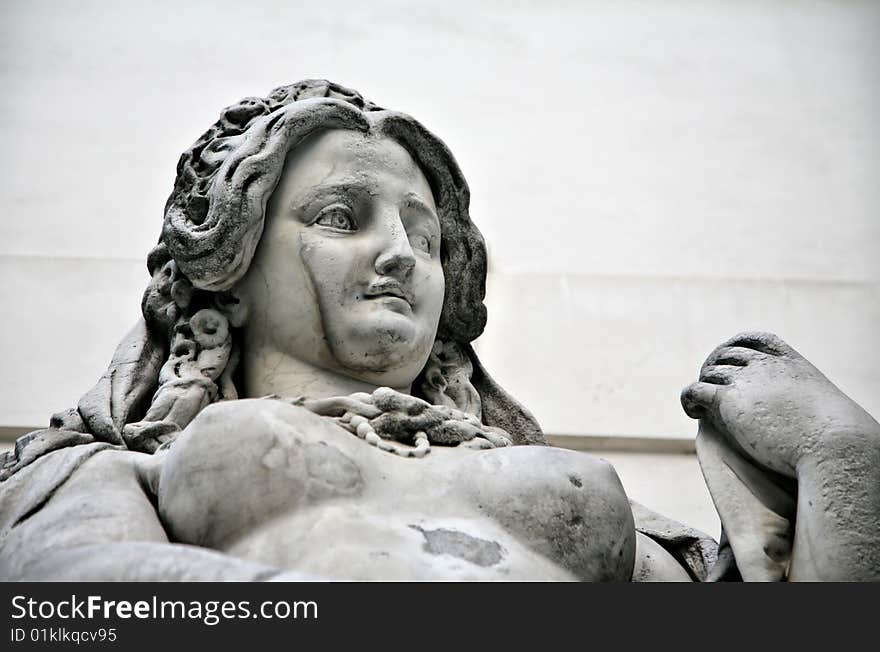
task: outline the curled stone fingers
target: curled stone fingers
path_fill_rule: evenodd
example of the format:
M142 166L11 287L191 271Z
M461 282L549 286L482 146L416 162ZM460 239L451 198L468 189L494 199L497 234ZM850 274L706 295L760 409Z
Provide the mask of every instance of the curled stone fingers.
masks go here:
M722 365L745 366L752 362L762 360L767 358L768 354L749 348L738 346L720 346L713 351L707 358L703 366L704 368L714 365Z
M710 383L701 381L693 383L685 388L681 394L681 404L686 414L690 417L696 419L702 418L715 407L717 396L717 392L722 389L718 384Z

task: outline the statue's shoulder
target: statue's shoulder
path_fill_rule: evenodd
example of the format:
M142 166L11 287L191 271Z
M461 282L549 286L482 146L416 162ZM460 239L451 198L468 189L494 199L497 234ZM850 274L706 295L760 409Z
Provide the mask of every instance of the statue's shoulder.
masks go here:
M59 414L52 418L62 426L51 425L47 428L32 431L17 438L13 448L0 455L0 484L48 454L63 449L101 442L104 448L126 449L122 446L103 442L91 432L85 432L80 419L74 420L66 418L62 421ZM253 425L254 421L281 414L288 419L297 418L301 421L312 421L320 425L320 418L300 408L275 400L255 399L223 401L211 405L200 413L200 422L225 429L238 429L247 425Z
M21 436L17 439L13 448L0 456L0 482L6 481L21 470L47 454L57 450L80 445L93 443L97 440L92 434L51 427L34 431Z
M99 452L116 447L106 443L89 440L81 433L51 429L34 431L20 438L13 450L6 453L2 459L2 480L0 484L0 541L9 530L26 520L44 505L79 468Z

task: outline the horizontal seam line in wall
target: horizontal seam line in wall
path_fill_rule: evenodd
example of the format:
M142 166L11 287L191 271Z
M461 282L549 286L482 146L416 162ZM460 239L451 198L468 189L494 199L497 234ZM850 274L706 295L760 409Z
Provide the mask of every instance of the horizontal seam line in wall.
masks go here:
M695 454L695 439L680 437L663 437L620 435L561 435L545 433L546 440L554 446L589 451L660 453Z
M781 277L689 276L669 275L651 275L592 273L541 271L489 271L489 277L543 277L557 279L563 277L571 278L616 281L634 281L694 283L739 283L785 285L832 285L862 287L880 286L880 279L836 279Z
M83 260L103 262L122 262L143 264L146 268L147 253L141 258L128 257L96 256L55 255L33 254L21 254L0 252L0 259L6 258L13 259L35 260L56 261L76 261Z

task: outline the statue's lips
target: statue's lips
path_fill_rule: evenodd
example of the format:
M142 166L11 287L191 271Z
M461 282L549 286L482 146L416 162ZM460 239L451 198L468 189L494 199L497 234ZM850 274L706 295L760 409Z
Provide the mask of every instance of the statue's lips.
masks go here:
M391 280L372 284L365 293L365 296L370 299L383 299L390 300L389 305L398 304L406 304L406 308L412 309L414 302L414 298L411 291L410 291L397 281Z
M405 316L412 316L412 307L406 300L396 296L384 294L370 298L373 300L382 300L385 308Z

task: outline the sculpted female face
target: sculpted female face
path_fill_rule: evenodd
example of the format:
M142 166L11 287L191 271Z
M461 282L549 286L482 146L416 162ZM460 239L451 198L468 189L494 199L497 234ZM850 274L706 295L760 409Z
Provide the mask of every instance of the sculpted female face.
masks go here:
M278 186L268 202L264 232L248 272L236 292L247 310L246 343L377 385L406 388L424 367L435 337L444 298L444 280L440 257L440 227L432 191L422 171L405 149L393 139L346 130L325 130L312 135L289 154Z

